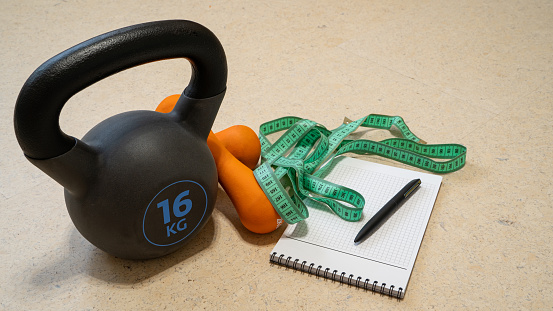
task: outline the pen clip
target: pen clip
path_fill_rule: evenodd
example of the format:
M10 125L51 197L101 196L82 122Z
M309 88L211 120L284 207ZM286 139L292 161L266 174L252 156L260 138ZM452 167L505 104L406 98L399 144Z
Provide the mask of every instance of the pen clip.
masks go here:
M421 183L420 179L404 194L404 198L406 198L410 196L420 185Z

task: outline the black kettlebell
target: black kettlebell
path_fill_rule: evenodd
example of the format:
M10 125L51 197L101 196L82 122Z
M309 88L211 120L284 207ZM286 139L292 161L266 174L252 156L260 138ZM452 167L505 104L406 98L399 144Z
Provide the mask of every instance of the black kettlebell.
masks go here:
M27 80L19 94L15 108L14 122L17 139L27 159L59 183L65 188L65 200L71 218L79 232L95 246L117 257L132 259L145 259L159 257L177 250L198 233L212 213L218 189L216 166L206 141L226 90L227 66L223 48L214 34L199 24L189 21L173 20L146 23L119 29L91 39L66 50L42 64ZM187 58L192 66L192 78L172 112L167 114L150 111L130 111L113 116L95 126L80 140L65 134L59 127L59 115L66 101L78 92L98 81L115 73L144 63L171 58Z

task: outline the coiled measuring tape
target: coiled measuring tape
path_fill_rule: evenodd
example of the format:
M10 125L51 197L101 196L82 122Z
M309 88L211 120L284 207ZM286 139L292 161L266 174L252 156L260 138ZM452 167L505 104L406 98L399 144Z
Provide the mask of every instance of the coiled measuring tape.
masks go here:
M261 164L254 172L255 178L271 203L283 220L290 224L296 223L308 217L308 210L304 203L305 199L314 200L325 204L341 218L347 221L358 221L361 217L366 198L354 190L325 180L321 177L331 164L336 156L349 153L381 156L435 173L449 173L460 169L465 165L467 148L458 144L427 144L411 132L401 117L372 114L355 121L347 120L335 130L329 130L314 121L291 116L269 121L260 126L259 137L261 144ZM393 138L380 141L374 141L365 139L349 140L345 138L360 127L391 130L395 126L403 138ZM265 136L285 130L287 131L274 143L270 143ZM446 159L446 161L436 161L432 159Z

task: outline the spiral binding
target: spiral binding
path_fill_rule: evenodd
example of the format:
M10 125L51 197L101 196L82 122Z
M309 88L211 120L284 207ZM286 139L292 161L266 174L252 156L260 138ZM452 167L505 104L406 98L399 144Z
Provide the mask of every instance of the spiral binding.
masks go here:
M283 263L285 255L282 254L277 257L277 253L273 252L270 257L270 262L283 266L292 268L296 270L305 271L310 274L313 274L317 277L322 277L352 286L352 285L367 291L370 290L384 295L388 295L399 299L403 297L404 291L402 287L400 287L395 290L396 286L390 285L388 288L386 283L380 283L375 280L371 283L369 277L362 281L362 276L358 276L355 280L353 274L349 274L348 277L346 272L341 272L340 275L338 270L333 270L331 275L329 275L330 268L325 268L323 272L323 266L319 265L315 268L315 263L311 263L307 266L307 261L302 261L301 266L297 266L300 260L296 258L290 265L292 257L288 256Z

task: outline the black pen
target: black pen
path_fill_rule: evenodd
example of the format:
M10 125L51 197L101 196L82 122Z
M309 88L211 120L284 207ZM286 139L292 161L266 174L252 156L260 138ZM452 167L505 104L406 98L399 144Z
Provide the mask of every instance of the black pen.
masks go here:
M420 179L415 179L411 181L404 187L390 200L367 222L360 231L354 239L354 243L358 244L362 240L369 236L373 233L400 207L402 203L410 197L420 185L421 183Z

